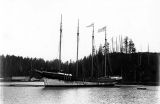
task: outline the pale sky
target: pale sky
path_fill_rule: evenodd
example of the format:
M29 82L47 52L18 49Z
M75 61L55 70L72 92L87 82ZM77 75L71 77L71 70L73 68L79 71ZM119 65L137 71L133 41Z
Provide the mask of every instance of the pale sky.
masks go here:
M86 26L92 24L90 23L95 23L95 46L98 50L99 45L104 43L104 33L97 33L98 29L104 26L107 26L107 38L111 45L111 38L114 37L114 39L120 35L125 36L132 38L138 51L147 51L147 45L149 44L150 51L155 52L160 52L160 5L160 0L1 0L0 3L0 55L5 54L28 57L33 57L42 58L46 60L52 60L58 58L59 43L60 17L62 13L63 19L63 26L62 49L62 61L76 60L76 38L77 26L78 18L80 21L80 35L79 58L82 58L91 54L91 44L92 28L86 28Z

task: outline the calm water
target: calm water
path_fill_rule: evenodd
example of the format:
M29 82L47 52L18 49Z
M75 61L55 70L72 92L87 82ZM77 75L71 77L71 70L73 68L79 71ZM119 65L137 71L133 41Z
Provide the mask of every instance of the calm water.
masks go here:
M141 86L147 88L147 90L137 90L137 87L141 87L139 86L129 86L106 88L108 87L96 87L88 88L90 87L80 88L45 88L42 86L2 86L1 82L1 87L0 104L160 104L160 87L152 86ZM31 84L40 85L44 83L39 83L33 82L35 83L28 83L26 84Z

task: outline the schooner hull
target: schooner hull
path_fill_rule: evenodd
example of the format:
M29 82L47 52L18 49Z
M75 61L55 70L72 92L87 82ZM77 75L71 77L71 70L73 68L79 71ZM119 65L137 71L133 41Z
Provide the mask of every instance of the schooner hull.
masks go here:
M103 83L97 82L93 82L79 81L67 81L55 79L44 78L44 83L45 87L93 87L108 86L114 86L116 82L107 82Z

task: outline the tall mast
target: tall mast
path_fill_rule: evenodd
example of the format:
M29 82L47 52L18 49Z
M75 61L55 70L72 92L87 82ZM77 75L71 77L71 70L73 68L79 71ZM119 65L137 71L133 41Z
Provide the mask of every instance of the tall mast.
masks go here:
M106 33L106 28L105 31L105 77L106 75L106 48L107 44Z
M86 27L93 27L92 36L92 66L91 75L91 79L93 76L93 61L94 49L94 23L93 23L90 25Z
M76 75L78 78L78 54L79 42L79 20L78 18L78 22L77 33L77 66Z
M92 69L91 74L91 78L93 78L93 59L94 51L93 53L94 49L94 23L93 25L92 38Z
M106 55L107 51L106 53L107 44L106 31L106 26L102 28L97 31L100 32L105 31L105 52L104 50L105 56L105 78L106 76L106 62L107 58L106 60ZM107 73L108 73L108 72L107 71ZM107 76L108 78L108 75Z
M61 71L61 44L62 32L62 15L61 13L61 17L60 28L60 40L59 53L59 71Z

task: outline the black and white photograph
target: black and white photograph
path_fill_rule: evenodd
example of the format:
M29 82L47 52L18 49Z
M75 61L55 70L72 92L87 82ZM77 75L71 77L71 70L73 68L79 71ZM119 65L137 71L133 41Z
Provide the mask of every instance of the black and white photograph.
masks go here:
M160 5L160 0L0 0L0 104L160 104Z

